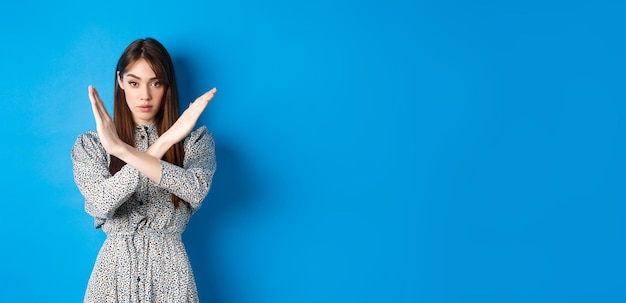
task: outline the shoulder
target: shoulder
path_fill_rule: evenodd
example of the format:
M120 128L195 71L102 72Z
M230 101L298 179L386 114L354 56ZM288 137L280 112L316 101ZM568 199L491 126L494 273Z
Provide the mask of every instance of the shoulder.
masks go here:
M94 131L88 131L78 135L74 145L74 147L89 145L101 145L99 138L96 132Z
M202 126L197 129L191 132L189 136L185 139L184 144L185 154L200 154L211 153L214 151L215 145L212 133L204 126Z
M79 134L72 148L72 155L85 154L101 154L105 156L106 152L102 146L102 145L96 132L90 131Z
M202 126L197 129L191 132L189 136L185 139L185 146L189 145L204 144L212 144L213 142L213 138L212 133L208 130L206 126Z
M77 136L77 141L80 140L95 140L99 141L99 139L96 131L87 131L82 133Z

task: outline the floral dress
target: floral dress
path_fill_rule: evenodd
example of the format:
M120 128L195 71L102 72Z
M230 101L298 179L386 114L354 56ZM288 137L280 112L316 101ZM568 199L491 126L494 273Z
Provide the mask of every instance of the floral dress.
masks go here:
M197 290L192 270L181 237L191 215L198 209L209 190L216 166L214 143L211 133L204 126L190 133L184 141L185 158L182 167L160 160L162 174L160 183L156 184L128 164L112 176L108 170L110 158L102 146L96 132L87 132L79 135L72 149L74 179L85 200L85 211L95 219L95 227L103 230L107 236L97 257L86 291L84 302L199 302ZM137 126L135 132L135 147L144 152L158 137L155 124ZM188 203L182 203L175 209L171 201L170 192Z

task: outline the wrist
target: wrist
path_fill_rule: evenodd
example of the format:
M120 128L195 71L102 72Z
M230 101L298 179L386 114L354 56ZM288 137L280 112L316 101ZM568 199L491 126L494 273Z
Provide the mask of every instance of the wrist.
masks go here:
M122 142L113 149L110 154L113 155L122 160L127 159L129 154L131 154L130 148L132 148L131 146L123 142Z
M166 131L160 136L158 140L166 150L168 149L176 143L177 142L172 142L173 140L171 134L170 130Z
M149 155L155 158L160 159L164 156L167 151L173 144L174 143L171 143L170 137L166 131L165 133L160 136L149 148L146 152Z

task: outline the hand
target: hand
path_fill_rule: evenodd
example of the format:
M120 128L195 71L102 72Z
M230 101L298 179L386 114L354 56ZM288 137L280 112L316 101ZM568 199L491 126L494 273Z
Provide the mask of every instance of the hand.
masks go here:
M118 136L113 120L109 114L96 89L91 84L88 88L93 114L95 119L97 132L101 143L107 152L112 155L117 155L123 148L125 144Z
M174 144L179 142L185 138L192 130L196 124L200 116L208 104L212 99L218 89L213 88L202 95L189 105L189 106L172 126L163 136L167 136L171 143Z

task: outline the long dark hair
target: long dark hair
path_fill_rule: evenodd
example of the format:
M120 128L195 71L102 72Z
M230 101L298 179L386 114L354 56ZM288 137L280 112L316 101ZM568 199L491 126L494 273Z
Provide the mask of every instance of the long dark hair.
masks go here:
M164 133L175 123L179 116L179 100L173 64L170 55L162 44L153 38L134 40L124 51L118 61L116 71L114 91L114 122L119 138L130 145L135 147L134 133L135 127L131 112L126 102L124 91L118 86L118 71L121 78L126 68L140 59L145 59L155 73L159 81L164 85L165 91L161 107L155 117L156 128L159 135ZM183 167L184 151L183 143L179 142L171 147L164 155L163 160L179 166ZM115 156L111 156L109 170L112 175L118 172L126 163ZM177 208L181 199L173 194L170 195L175 208Z

